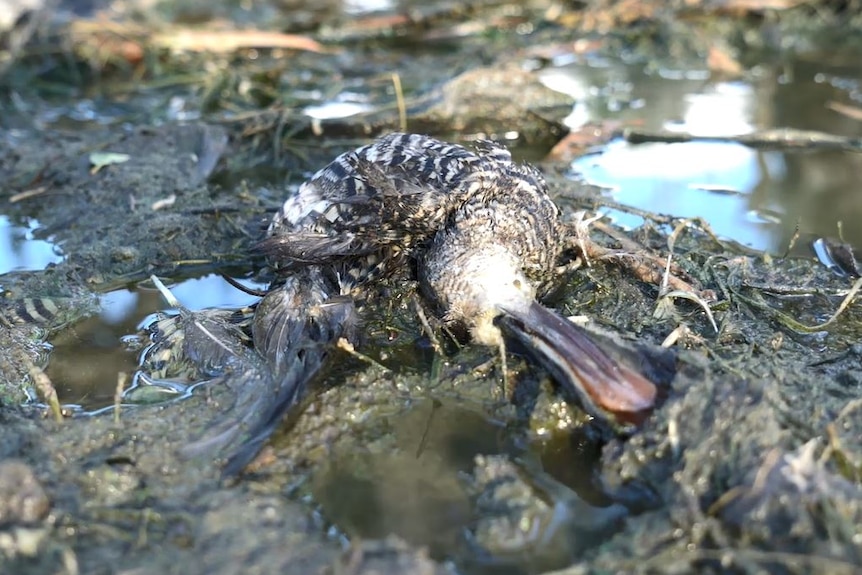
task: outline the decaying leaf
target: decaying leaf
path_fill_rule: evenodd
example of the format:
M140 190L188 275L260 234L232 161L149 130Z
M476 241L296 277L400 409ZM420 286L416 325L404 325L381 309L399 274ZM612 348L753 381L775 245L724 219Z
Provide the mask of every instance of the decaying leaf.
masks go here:
M123 153L105 152L92 152L89 157L89 161L91 165L90 174L94 175L106 166L127 162L131 156Z

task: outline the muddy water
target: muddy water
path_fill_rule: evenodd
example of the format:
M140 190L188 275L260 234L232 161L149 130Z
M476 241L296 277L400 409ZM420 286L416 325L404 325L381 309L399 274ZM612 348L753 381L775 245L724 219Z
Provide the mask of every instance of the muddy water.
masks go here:
M813 148L794 150L758 149L730 142L709 142L628 144L621 139L573 161L571 175L607 189L607 196L623 205L678 217L703 218L719 236L753 249L777 255L786 253L796 232L804 239L794 254L812 256L812 239L839 236L838 222L843 222L842 239L862 249L862 206L856 184L862 158L858 152L823 151ZM854 138L862 132L862 121L847 118L830 107L834 103L859 106L861 69L845 56L846 64L808 60L786 61L779 67L764 66L748 78L714 79L705 71L660 69L647 74L642 69L608 61L570 63L544 73L547 84L584 98L567 121L575 130L587 122L615 119L636 130L690 134L704 138L736 136L773 129L811 130ZM635 227L642 222L635 216L610 212L610 217L624 226Z
M822 488L852 502L856 491L832 470L808 460L799 445L817 435L859 393L854 351L828 333L784 335L779 326L752 327L749 316L728 314L719 340L696 308L679 312L700 338L720 342L718 366L697 354L685 356L686 370L667 392L669 400L631 441L607 440L577 410L556 397L548 380L512 357L519 397L512 403L502 400L493 352L452 346L445 358L436 357L418 328L409 298L391 297L367 323L363 352L382 362L388 373L355 357L339 356L307 407L269 445L254 471L231 490L215 484L216 464L209 460L176 462L173 448L199 431L191 424L220 415L218 389L206 387L177 402L184 390L165 395L157 409L124 410L124 427L110 428L106 416L73 419L67 443L60 442L31 459L56 495L57 516L72 525L58 535L54 553L78 553L85 568L106 564L106 555L126 568L158 573L160 565L187 572L237 572L247 566L293 566L294 572L318 572L348 540L354 544L348 567L363 559L362 541L397 533L413 547L385 547L399 560L426 547L437 562L455 561L462 573L537 572L594 562L609 571L665 570L757 564L758 559L732 553L750 545L783 551L825 553L821 517L804 515L822 502ZM807 237L834 235L838 219L844 222L844 237L859 247L855 154L756 150L728 143L628 144L619 140L550 172L599 185L621 208L600 210L628 230L643 221L624 206L678 216L704 218L718 234L758 252L783 253L797 226ZM789 58L733 80L714 79L702 67L678 68L607 57L562 57L540 72L545 84L578 99L566 122L574 129L589 121L618 120L635 129L691 132L703 136L733 135L777 126L855 135L859 126L824 107L828 101L856 102L859 76L854 65L836 65L832 54L810 60ZM117 231L101 230L75 245L77 272L97 284L115 273L143 279L153 265L188 309L235 308L255 301L213 276L193 280L171 276L175 262L216 254L245 253L259 229L240 220L262 220L292 186L337 152L309 143L290 142L313 159L262 183L251 177L232 186L201 189L169 179L136 192L139 207L180 190L177 209L136 219L121 211ZM101 294L99 312L48 338L54 347L47 371L65 402L90 412L112 404L118 371L133 374L148 343L146 329L156 313L169 313L159 295L145 284ZM677 324L652 320L654 289L598 265L562 297L561 309L617 317L614 306L625 306L632 315L619 315L620 332L637 333L647 344L658 344ZM300 99L304 112L319 119L343 119L391 96L390 74L359 67L344 90L309 91ZM49 257L9 258L8 269L37 269L62 260L26 226L12 233L10 253L47 250ZM774 513L769 495L780 501L801 496L778 480L750 487L752 479L784 470L812 493L812 504ZM84 195L98 181L81 168L84 151L76 150L61 168L61 182L86 182L70 191ZM179 150L154 159L143 177L129 167L134 185L161 177L170 160L197 157L197 152L178 143ZM140 501L155 501L160 517L81 518L80 507L136 512ZM803 277L821 285L830 281L802 264L762 281ZM829 516L835 534L852 540L855 506L839 505L851 527ZM174 135L149 128L133 136L162 148ZM111 205L127 206L125 179L105 189ZM100 119L99 104L89 101L63 117ZM855 448L849 417L829 438ZM230 201L250 210L235 219L211 209ZM86 505L63 482L84 473ZM158 121L200 116L191 103L188 111L161 110ZM356 95L365 73L374 74L373 96ZM108 257L96 249L103 231L115 244ZM4 450L29 457L23 438ZM413 66L411 86L422 86L423 66ZM810 350L836 352L811 366ZM838 545L838 559L852 561L854 549ZM811 312L824 320L837 301ZM638 556L654 561L648 566L624 562ZM138 544L127 546L126 531L138 533ZM446 67L438 64L427 76L443 76ZM113 166L102 175L122 174L123 166ZM497 136L518 141L516 129ZM174 221L199 210L205 217ZM731 549L716 560L715 547ZM57 217L54 231L70 223ZM386 556L374 548L364 558ZM532 159L546 150L524 150ZM148 160L147 148L133 157Z
M40 228L38 221L31 219L21 224L14 223L6 216L0 214L0 274L14 271L39 270L43 269L50 264L57 263L63 259L59 248L48 239L40 239L33 233Z
M79 413L95 413L115 403L118 373L126 376L126 405L145 395L135 386L144 385L138 378L137 368L146 355L153 326L160 314L176 311L165 308L166 304L161 294L148 282L128 289L115 290L99 296L99 314L86 319L63 331L51 340L53 347L47 372L66 406ZM250 305L259 299L239 290L217 275L210 275L199 278L182 280L170 286L171 292L187 310L197 311L210 308L235 309ZM163 390L163 394L154 393L146 394L149 402L159 399L166 401L185 395L185 388L179 383ZM240 282L253 290L265 287L251 282Z

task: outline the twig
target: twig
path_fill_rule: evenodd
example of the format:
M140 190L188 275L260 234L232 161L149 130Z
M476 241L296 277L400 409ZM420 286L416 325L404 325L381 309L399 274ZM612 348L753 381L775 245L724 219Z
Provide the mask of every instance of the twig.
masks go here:
M406 108L400 76L397 72L392 74L392 81L394 86L399 117L399 127L402 132L407 132L407 117Z
M641 248L637 254L621 250L610 249L593 242L587 242L588 256L595 260L615 260L628 269L640 280L661 287L664 278L665 260L644 252ZM677 291L698 293L702 292L686 281L672 274L667 277L667 285ZM714 299L714 295L707 290L703 294L703 299L708 300Z
M665 259L655 255L639 244L602 222L597 222L592 225L596 230L610 237L621 245L622 251L618 252L623 256L629 255L633 257L637 255L643 262L648 261L657 269L653 273L658 273L658 269L665 269ZM695 282L686 271L676 265L671 266L671 275L668 279L668 286L674 289L684 290L688 286ZM645 276L644 281L660 286L660 279L653 277L648 280ZM602 248L607 251L607 255L602 257L612 257L613 250ZM693 220L685 220L685 223L691 223ZM705 229L705 232L711 234L711 230ZM678 276L685 276L686 279L682 279Z
M150 279L170 307L179 309L184 307L173 294L161 281L156 275L150 275Z
M587 244L590 240L589 231L590 226L602 218L603 214L599 214L587 219L585 211L579 211L574 214L574 242L579 249L583 257L583 262L587 267L591 266L589 259Z
M794 228L794 232L789 240L788 245L785 251L781 257L783 258L787 258L795 246L797 242L801 235L800 226L800 218L797 218L795 224Z
M687 228L690 222L686 219L679 224L668 237L668 249L669 251L656 306L660 305L662 299L667 298L682 298L691 300L703 308L715 332L719 332L718 328L708 304L702 297L693 290L669 290L668 286L671 276L671 267L673 252L676 240L685 228Z
M691 134L668 132L651 132L632 129L628 129L623 132L623 136L626 141L633 144L650 143L669 143L712 142L735 143L758 149L787 149L791 148L811 150L820 149L862 152L862 139L856 138L850 138L822 132L783 128L761 131L733 136L696 136Z
M352 343L344 337L340 337L337 343L337 347L342 350L358 359L376 367L385 373L389 373L392 371L372 358L356 350Z
M22 200L31 198L36 197L45 193L50 190L48 186L43 185L33 188L14 194L8 198L10 203L15 203Z
M21 358L27 369L36 389L48 405L57 423L62 423L64 419L56 390L50 379L41 368L36 365L23 353L21 353Z
M415 454L415 458L419 459L426 448L428 440L430 436L430 432L432 425L433 419L437 411L443 405L440 401L434 398L431 398L432 407L427 419L420 441Z
M687 299L694 302L703 309L716 333L720 332L719 331L713 315L708 303L701 297L697 294L691 291L685 291L676 290L665 293L663 297L670 298L678 298Z
M844 116L855 120L862 121L862 111L859 107L847 105L836 101L831 101L826 104L826 107Z
M168 208L174 205L178 196L174 193L173 193L168 196L164 198L158 200L152 203L151 208L154 211L156 211Z
M414 308L417 315L423 328L430 340L435 353L442 356L443 354L442 347L434 329L431 327L430 323L418 298L414 295L413 300Z
M114 397L114 407L113 411L114 419L114 423L119 423L120 419L121 406L123 397L123 392L128 378L128 374L124 372L119 372L118 374Z

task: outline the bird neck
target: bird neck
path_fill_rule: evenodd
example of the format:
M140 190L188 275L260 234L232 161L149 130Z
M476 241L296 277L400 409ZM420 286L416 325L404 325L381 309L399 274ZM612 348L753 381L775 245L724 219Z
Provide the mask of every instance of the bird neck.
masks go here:
M494 324L494 320L499 314L501 308L518 309L526 310L535 298L536 289L524 274L515 256L499 245L491 245L473 252L468 257L461 260L458 272L462 279L462 287L459 294L455 295L449 310L454 319L463 320L469 327L473 339L479 343L491 346L499 345L501 337L499 330Z

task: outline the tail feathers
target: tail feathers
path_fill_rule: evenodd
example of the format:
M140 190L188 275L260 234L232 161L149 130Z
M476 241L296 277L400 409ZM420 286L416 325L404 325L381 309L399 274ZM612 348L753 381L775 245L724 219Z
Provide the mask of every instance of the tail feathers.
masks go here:
M521 342L540 365L549 371L566 391L576 397L588 413L615 426L637 425L646 417L656 403L657 387L639 372L626 365L612 359L593 341L585 330L535 302L525 310L504 309L497 322L504 334Z

